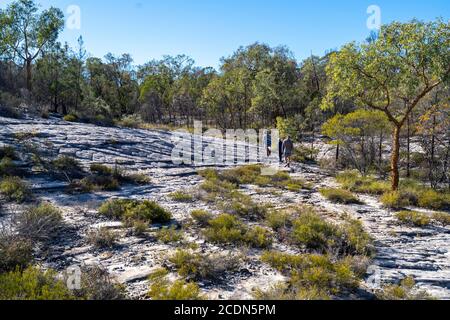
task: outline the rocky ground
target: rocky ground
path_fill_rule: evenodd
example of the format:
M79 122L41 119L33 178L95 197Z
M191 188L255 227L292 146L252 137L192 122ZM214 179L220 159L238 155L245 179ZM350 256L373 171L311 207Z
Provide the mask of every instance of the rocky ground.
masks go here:
M171 159L173 134L169 132L99 127L91 125L64 122L59 119L44 120L40 119L17 120L0 118L0 144L14 145L23 151L33 145L43 153L53 157L64 154L77 158L87 169L91 163L100 163L112 166L118 164L127 170L144 173L151 178L151 184L144 186L127 186L116 192L99 192L81 195L72 195L64 192L68 182L56 180L44 175L32 175L27 179L37 196L58 206L63 210L65 222L70 227L50 247L39 255L41 264L61 271L70 266L84 264L100 264L126 286L129 293L133 298L144 298L148 289L147 278L151 272L165 264L167 255L176 250L180 246L175 244L163 244L151 238L137 238L125 230L119 222L109 221L98 216L97 209L106 198L119 197L154 200L173 213L174 224L181 225L189 222L190 212L195 209L205 209L217 213L214 208L200 201L187 204L174 201L168 196L175 191L193 191L203 180L196 172L202 167L174 164ZM276 207L282 207L289 203L308 204L329 213L331 220L335 214L346 212L361 220L375 240L377 255L371 269L374 275L368 275L367 283L379 285L398 281L409 275L414 276L420 288L425 289L437 298L450 299L450 229L433 226L422 228L408 228L395 223L392 212L383 209L377 199L369 196L360 196L363 205L336 205L323 198L317 190L322 187L335 185L334 179L316 165L295 165L291 176L301 178L311 183L314 188L310 191L277 193L250 186L245 187L243 191L262 203L270 203ZM200 283L202 289L211 299L250 299L254 288L265 289L283 280L283 276L259 261L257 250L234 248L229 251L242 254L246 257L238 271L226 276L221 283ZM112 250L98 251L86 242L86 235L90 230L105 226L121 233L120 245ZM185 243L197 243L203 252L221 252L225 249L206 243L199 233L191 229L186 231ZM4 221L21 208L9 204L4 206L5 215L0 220ZM18 143L17 133L26 133L31 136L26 142ZM280 245L276 250L285 251L291 250Z

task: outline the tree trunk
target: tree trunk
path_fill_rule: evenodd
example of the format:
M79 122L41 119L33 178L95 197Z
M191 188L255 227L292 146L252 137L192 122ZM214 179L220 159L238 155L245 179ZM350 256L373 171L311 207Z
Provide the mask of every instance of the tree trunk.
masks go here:
M399 169L400 147L400 136L401 128L400 126L396 126L394 130L393 137L393 145L391 163L392 185L392 190L396 192L399 188L399 184L400 178Z
M31 59L27 59L26 62L27 82L27 88L30 93L32 89L32 61Z
M410 158L411 134L411 116L408 116L407 123L407 178L410 178L411 174L410 170L411 168L410 160L411 156Z

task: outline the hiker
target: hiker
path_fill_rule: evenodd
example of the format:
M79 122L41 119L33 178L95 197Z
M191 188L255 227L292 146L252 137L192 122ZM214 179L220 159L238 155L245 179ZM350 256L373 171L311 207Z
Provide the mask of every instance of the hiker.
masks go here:
M279 140L278 152L279 150L279 162L282 163L283 163L283 140L281 137Z
M282 150L283 148L283 154L288 168L290 168L291 162L291 158L294 150L294 146L293 141L292 141L290 136L288 136L288 137L285 141L284 139Z
M271 156L272 152L272 147L271 149L272 143L272 137L270 132L267 132L266 135L266 143L267 157L269 158Z

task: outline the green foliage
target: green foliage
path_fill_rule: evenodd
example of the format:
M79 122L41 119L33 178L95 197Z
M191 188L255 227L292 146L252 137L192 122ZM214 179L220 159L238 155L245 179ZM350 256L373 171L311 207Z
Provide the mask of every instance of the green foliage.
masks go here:
M289 212L285 211L273 210L275 211L270 211L266 216L266 224L271 227L274 231L277 231L283 228L287 228L292 226L292 218Z
M418 205L421 207L436 210L450 209L450 194L448 193L444 194L431 189L430 189L422 191L418 195Z
M212 242L227 244L245 244L257 248L266 248L272 244L272 236L269 231L261 227L256 227L248 228L234 216L227 214L223 214L209 222L210 227L205 230L204 233L207 239Z
M450 215L449 213L439 212L438 213L434 213L431 218L443 226L446 227L450 225Z
M193 219L199 226L204 227L208 226L210 222L213 218L214 217L210 212L203 210L195 210L191 212L191 216Z
M74 114L69 114L63 117L64 122L65 121L70 122L76 122L78 121L78 117Z
M224 276L226 272L231 272L236 271L240 263L240 259L235 256L229 255L228 256L219 254L212 255L207 255L181 250L177 250L168 260L174 265L177 270L179 275L183 277L193 279L198 281L201 280L216 280Z
M398 191L393 191L395 192L389 192L384 194L380 199L380 200L385 207L395 209L400 209L406 207L410 205L410 201L409 200L405 195L405 194Z
M33 258L33 249L31 241L9 234L5 234L1 233L0 236L0 274L5 272L9 272L18 269L22 270L28 266L32 262Z
M31 192L29 188L28 184L18 177L4 177L0 182L0 192L7 200L12 201L19 203L22 203L30 199L31 195Z
M98 229L90 231L87 236L87 240L90 244L96 248L100 249L113 248L116 244L118 239L118 235L107 228L103 227Z
M120 183L117 179L110 176L97 175L93 175L84 178L80 180L74 181L71 183L70 188L73 191L85 193L89 193L95 191L116 191L120 189Z
M59 232L63 229L64 225L62 214L62 212L51 204L44 202L35 207L32 207L19 214L16 221L17 225L17 231L22 237L30 239L33 241L48 241L58 236Z
M99 209L99 214L100 214L112 219L120 219L126 222L129 221L146 221L154 223L163 223L168 222L171 218L171 213L160 206L155 202L146 200L142 201L125 199L112 199L103 203Z
M349 191L341 189L327 188L325 189L321 189L320 192L324 197L331 201L336 203L347 204L357 204L361 203L359 199Z
M271 251L264 253L261 258L263 262L267 263L277 270L291 277L288 283L289 285L282 291L284 295L290 296L298 299L317 300L328 299L332 296L338 295L346 291L351 291L357 288L361 279L354 270L350 261L345 259L334 262L328 257L323 255L312 255L308 254L300 255L292 255Z
M416 284L414 278L410 277L406 277L408 278L403 279L399 285L388 285L381 289L376 292L377 299L384 300L430 300L433 298L425 291L418 291L414 289Z
M142 221L136 220L138 221L134 221L132 226L133 228L133 235L139 237L144 237L149 228L149 226L148 222L144 221Z
M250 196L247 196L238 192L234 192L232 195L232 199L227 200L220 203L220 208L226 213L253 220L259 220L265 216L267 212L266 206L258 204L253 201Z
M411 211L401 211L395 214L395 216L400 223L403 224L411 226L419 227L423 227L428 226L431 222L431 220L429 216L425 214L419 212Z
M182 230L177 230L176 227L171 227L169 228L163 228L159 230L156 234L156 238L161 242L165 244L175 243L179 243L180 242L184 239L184 235Z
M113 174L113 169L105 165L96 163L90 165L90 171L95 174L97 174L103 176L112 176Z
M0 147L0 159L4 158L8 158L12 160L16 160L18 158L15 150L14 147L10 146L2 146L4 147Z
M361 176L358 172L354 171L345 171L337 175L336 179L344 188L354 192L365 193L377 195L381 195L385 193L390 191L391 187L389 183L377 180L373 177L369 176Z
M52 161L51 166L52 164L52 170L58 174L63 176L65 178L78 178L82 176L83 176L83 170L78 160L77 160L72 157L65 155L63 155Z
M38 268L30 267L22 271L18 270L7 273L0 274L0 300L73 300L74 297L63 281L57 279L57 274L53 271L42 271Z
M17 169L11 158L7 157L3 157L5 158L0 158L0 177L3 176L12 176L16 174Z
M193 200L193 196L189 194L179 191L178 191L169 195L171 199L177 202L186 203L192 202Z
M151 274L149 278L150 283L150 289L148 295L152 300L203 300L204 298L201 294L199 288L197 284L192 282L187 282L183 280L177 280L172 283L167 279L168 271L165 269L160 269Z
M119 122L118 120L118 125L122 127L131 128L139 128L142 126L143 122L142 118L138 115L127 115L129 116L124 116Z

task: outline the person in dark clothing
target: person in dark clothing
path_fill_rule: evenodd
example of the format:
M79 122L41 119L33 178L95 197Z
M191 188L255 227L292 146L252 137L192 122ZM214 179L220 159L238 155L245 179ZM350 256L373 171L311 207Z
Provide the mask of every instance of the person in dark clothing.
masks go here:
M270 132L269 131L266 135L266 143L267 157L270 157L272 152L272 137Z
M279 159L280 163L283 163L283 141L280 137L279 142L278 150L279 152Z
M294 148L294 144L290 136L284 141L283 142L283 153L286 163L286 165L289 169L291 165L291 158L293 154Z

